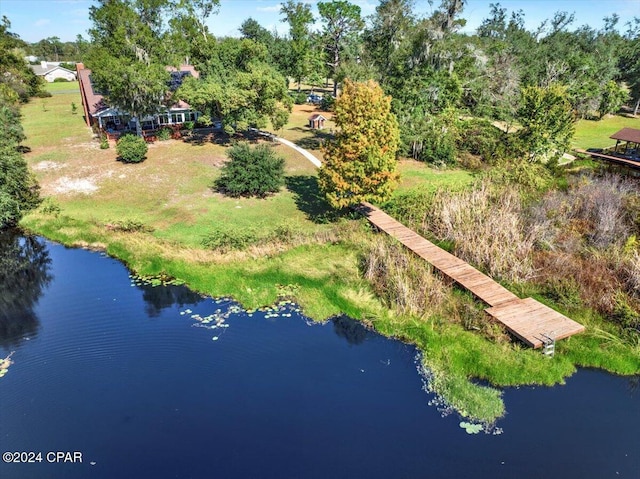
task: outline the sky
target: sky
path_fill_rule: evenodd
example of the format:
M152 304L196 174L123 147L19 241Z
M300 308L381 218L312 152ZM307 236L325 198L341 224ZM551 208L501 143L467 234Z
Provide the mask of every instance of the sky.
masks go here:
M461 16L467 20L467 24L463 31L473 32L489 14L491 3L499 3L508 10L509 15L512 11L523 10L527 29L534 29L544 20L551 17L558 11L565 11L575 14L575 21L572 27L577 27L585 24L595 28L603 27L603 17L616 13L621 17L621 24L635 16L640 17L640 0L469 0ZM62 41L73 41L79 33L88 38L87 31L91 25L88 14L89 7L96 2L89 0L0 0L0 16L7 16L11 23L11 31L18 34L24 40L32 43L48 37L58 37ZM221 0L221 6L218 14L209 18L209 29L217 36L239 36L238 29L242 22L250 16L270 31L276 30L283 35L288 31L287 25L280 21L280 3L276 0ZM419 14L428 16L441 0L415 0L415 11ZM361 7L363 16L374 13L378 0L350 0ZM302 0L313 5L315 13L317 0Z

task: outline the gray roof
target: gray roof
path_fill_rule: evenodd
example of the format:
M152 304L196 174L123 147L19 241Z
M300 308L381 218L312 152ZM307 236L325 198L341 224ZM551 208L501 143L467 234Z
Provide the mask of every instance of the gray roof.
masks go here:
M75 72L72 71L62 67L58 65L49 65L45 68L44 68L40 65L29 65L37 76L43 76L54 70L59 69L71 73L75 75Z

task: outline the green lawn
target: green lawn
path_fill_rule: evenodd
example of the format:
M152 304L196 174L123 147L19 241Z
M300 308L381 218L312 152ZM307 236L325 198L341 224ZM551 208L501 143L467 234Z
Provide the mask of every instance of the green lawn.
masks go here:
M609 138L612 134L625 127L640 129L640 118L635 118L617 115L615 116L609 116L600 121L592 120L580 120L576 125L576 130L572 142L572 148L588 149L589 148L602 148L615 145L615 141Z
M400 183L397 193L403 193L415 189L431 191L441 188L452 190L457 190L465 187L469 185L473 182L473 174L468 171L460 169L436 169L425 163L408 159L404 159L399 163Z
M71 82L54 82L45 84L45 90L53 94L64 93L68 93L76 91L80 92L79 91L79 84L76 80ZM78 106L81 107L81 105Z

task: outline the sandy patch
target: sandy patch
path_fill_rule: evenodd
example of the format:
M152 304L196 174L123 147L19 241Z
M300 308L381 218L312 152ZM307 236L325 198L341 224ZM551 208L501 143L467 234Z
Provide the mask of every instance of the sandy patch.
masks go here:
M32 166L33 170L40 171L45 171L56 170L61 169L66 167L66 165L64 164L51 161L45 161L47 160L37 163Z
M65 194L78 193L91 194L98 190L98 187L93 179L75 179L67 177L63 177L54 182L53 188L56 193Z

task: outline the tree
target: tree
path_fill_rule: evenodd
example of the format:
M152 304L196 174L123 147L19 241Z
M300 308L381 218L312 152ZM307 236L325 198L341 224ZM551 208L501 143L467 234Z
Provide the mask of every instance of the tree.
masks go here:
M518 111L518 118L522 126L518 134L529 157L529 161L536 161L545 162L559 159L569 147L574 130L574 123L575 119L566 88L557 84L546 87L538 87L534 86L524 87L521 91L520 107Z
M15 226L26 212L38 206L40 202L38 185L34 177L29 171L25 160L20 152L16 149L15 145L0 145L0 229Z
M267 54L266 47L251 40L228 38L218 44L215 51L218 68L203 79L187 78L174 95L174 99L181 99L211 118L222 120L226 132L230 135L250 127L265 128L270 120L275 129L285 123L291 108L291 100L288 91L285 78L266 62Z
M599 108L599 119L603 118L608 114L617 112L622 105L629 99L629 93L627 89L619 85L611 79L604 87L601 98Z
M273 41L273 36L267 29L263 27L253 18L250 17L244 21L239 28L242 38L246 38L254 41L257 43L261 43L267 46L271 45Z
M7 17L4 15L0 21L0 99L9 104L19 101L25 103L30 97L35 95L42 87L42 81L36 76L34 72L25 62L22 57L21 50L26 44L15 34L9 31L11 24Z
M323 35L325 39L325 45L328 59L327 63L331 69L333 82L333 95L337 98L338 78L338 74L341 64L344 51L348 42L354 38L364 27L364 23L361 17L361 10L359 6L350 3L344 0L334 0L330 2L319 2L317 6L321 18L324 24L324 28Z
M0 72L0 229L15 226L26 212L38 206L40 202L38 185L34 177L29 171L25 160L19 148L19 144L25 138L20 121L18 101L27 101L30 95L36 93L39 87L38 80L22 59L12 50L21 44L19 38L9 31L10 23L7 18L3 17L0 27Z
M275 155L273 149L267 145L260 145L252 149L247 143L239 143L230 148L227 154L230 160L221 168L221 176L216 182L216 187L224 193L232 197L247 196L257 196L262 198L271 193L276 193L284 184L284 159Z
M169 54L169 63L179 63L194 64L200 69L202 63L206 63L206 59L212 46L215 42L215 37L210 34L206 22L210 16L218 13L220 0L171 0L169 25L170 29L165 35L164 45Z
M364 33L365 53L378 70L382 83L386 81L396 63L396 55L401 49L415 22L412 12L413 0L382 0L376 8L376 12L371 18L371 26Z
M396 157L399 141L399 133L397 120L391 111L391 98L385 95L377 83L370 81L366 83L355 83L345 79L342 92L335 105L335 120L338 131L334 139L329 142L325 150L324 165L319 171L318 180L319 186L333 207L340 208L356 204L362 201L383 201L389 198L396 184L398 177L396 171L397 161Z
M298 92L301 88L301 82L306 76L309 70L309 53L311 50L311 36L310 27L314 23L314 19L310 5L291 0L281 5L281 14L285 17L282 21L288 23L290 28L289 37L288 74L298 83Z

